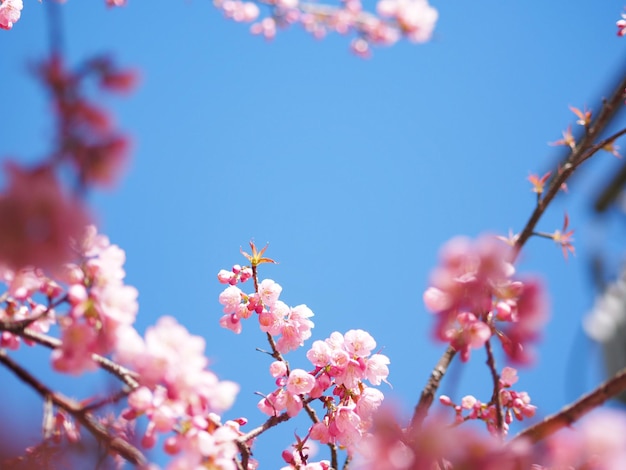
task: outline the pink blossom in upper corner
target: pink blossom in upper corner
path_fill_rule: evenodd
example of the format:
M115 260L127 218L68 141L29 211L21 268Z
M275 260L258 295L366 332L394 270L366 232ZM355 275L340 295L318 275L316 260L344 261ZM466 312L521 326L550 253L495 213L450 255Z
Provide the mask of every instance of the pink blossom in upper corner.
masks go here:
M10 30L14 25L20 18L23 4L22 0L0 0L0 29Z
M237 0L215 0L214 5L222 10L225 16L237 22L250 22L255 20L258 18L260 11L258 6L252 2L245 2Z
M626 14L623 13L621 14L622 18L616 22L616 25L618 29L617 35L620 36L625 36L626 34Z
M106 5L110 7L117 6L125 6L127 2L126 0L106 0Z
M29 265L49 269L54 269L73 259L74 255L69 240L78 238L89 222L87 214L80 201L65 193L51 168L26 169L19 166L14 162L7 162L5 166L9 180L8 187L0 196L0 262L14 269L18 269Z

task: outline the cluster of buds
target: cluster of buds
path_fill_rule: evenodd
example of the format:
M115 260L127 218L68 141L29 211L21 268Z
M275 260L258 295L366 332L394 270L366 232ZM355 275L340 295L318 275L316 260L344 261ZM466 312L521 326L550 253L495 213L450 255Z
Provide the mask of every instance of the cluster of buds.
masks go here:
M503 370L499 380L500 384L499 392L500 396L500 402L504 415L504 421L502 431L506 434L510 425L515 417L519 422L526 418L531 418L535 415L536 407L530 404L530 396L525 392L518 392L509 389L518 379L516 370L506 366ZM492 401L488 403L483 403L471 395L467 395L461 400L461 404L455 404L448 396L442 395L439 399L440 403L446 406L453 408L456 416L455 420L457 424L470 420L481 420L485 422L489 431L495 435L499 435L500 431L498 429L496 404Z

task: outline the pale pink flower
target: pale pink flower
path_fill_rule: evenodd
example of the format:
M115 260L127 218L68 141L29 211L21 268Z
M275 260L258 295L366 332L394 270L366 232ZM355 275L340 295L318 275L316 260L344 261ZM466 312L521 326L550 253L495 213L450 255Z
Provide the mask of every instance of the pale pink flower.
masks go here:
M276 302L282 290L282 287L271 279L264 279L259 285L258 292L264 305L270 310Z
M305 371L301 369L293 369L289 375L286 386L289 393L296 395L300 395L309 393L313 388L315 384L315 377Z
M375 354L366 360L365 376L370 383L374 385L379 385L383 381L385 381L389 374L389 370L387 366L391 363L388 357L382 354Z
M97 365L92 358L92 353L99 352L97 348L97 333L90 325L79 323L72 323L62 329L62 347L53 350L51 357L54 369L58 371L73 374L78 374L88 370L93 370L97 369Z
M283 361L275 361L270 364L270 375L275 378L283 377L286 373L287 371L287 367L285 362Z
M355 411L361 419L364 426L369 428L371 424L370 421L373 415L381 405L384 399L384 394L377 389L370 387L365 387L360 396L355 408Z
M231 313L235 313L241 302L243 293L237 286L231 285L224 290L219 296L219 302L224 306L223 311L228 314Z
M16 22L20 19L21 13L23 6L22 0L0 0L0 29L10 30Z
M305 305L299 305L288 310L284 318L279 318L274 322L274 327L268 330L271 334L276 335L276 328L281 336L276 343L277 350L282 353L294 350L303 345L305 340L309 339L311 335L311 330L315 324L309 318L315 314ZM277 304L281 304L280 300Z
M264 18L261 22L255 23L251 26L250 30L252 34L263 35L266 39L270 40L274 38L276 34L276 21L272 18Z
M335 415L334 426L330 428L331 432L339 443L344 446L349 446L359 441L362 435L361 417L354 411L354 405L350 406L341 405L338 408Z
M320 340L315 340L310 349L306 354L307 359L315 366L322 367L329 363L331 359L331 349L328 343Z
M236 334L240 334L242 330L242 324L239 318L235 315L231 314L227 314L222 316L219 321L220 326L224 328L232 331Z
M358 329L360 330L350 330L344 334L345 349L349 353L361 357L367 357L376 346L376 342L372 336L368 332Z

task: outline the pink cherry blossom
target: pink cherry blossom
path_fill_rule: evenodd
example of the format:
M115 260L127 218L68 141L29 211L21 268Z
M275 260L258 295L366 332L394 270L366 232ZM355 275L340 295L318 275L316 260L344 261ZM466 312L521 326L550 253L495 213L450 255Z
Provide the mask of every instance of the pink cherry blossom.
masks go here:
M224 306L223 311L228 314L236 312L242 300L243 293L238 287L231 285L222 292L219 297L219 302Z
M305 371L301 369L293 369L289 375L286 386L289 393L296 395L300 395L309 393L313 388L315 384L315 377Z
M0 0L0 29L10 30L14 25L20 18L22 7L23 9L23 4L22 0Z
M508 357L514 362L527 362L531 359L529 345L538 339L540 330L547 318L547 304L542 284L535 280L520 281L513 279L514 269L511 263L512 249L491 236L484 236L475 241L464 238L456 238L446 244L441 255L441 264L431 274L431 285L424 293L424 303L437 317L435 335L439 339L450 343L452 347L460 351L462 360L468 360L471 348L481 348L494 332L501 342Z

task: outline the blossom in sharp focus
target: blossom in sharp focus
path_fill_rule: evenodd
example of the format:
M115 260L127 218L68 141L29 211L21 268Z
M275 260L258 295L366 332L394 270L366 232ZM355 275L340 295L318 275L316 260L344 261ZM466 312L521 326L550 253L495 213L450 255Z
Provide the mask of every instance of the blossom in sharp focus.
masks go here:
M20 19L21 13L23 6L22 0L0 0L0 29L10 30L16 22Z

